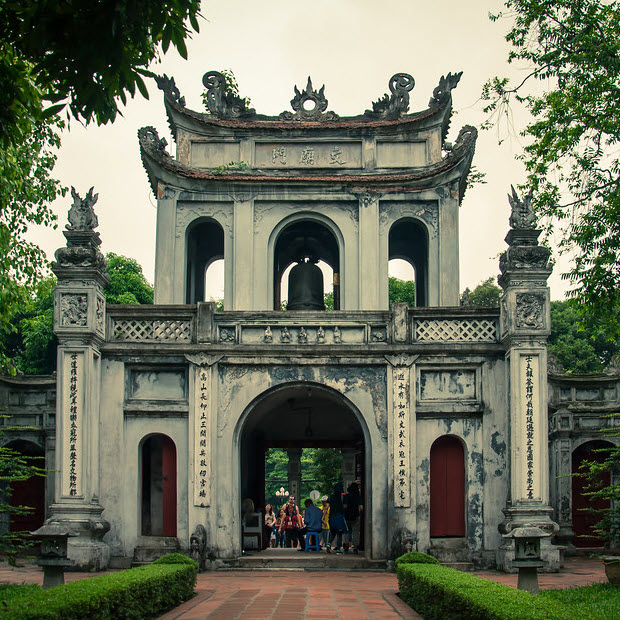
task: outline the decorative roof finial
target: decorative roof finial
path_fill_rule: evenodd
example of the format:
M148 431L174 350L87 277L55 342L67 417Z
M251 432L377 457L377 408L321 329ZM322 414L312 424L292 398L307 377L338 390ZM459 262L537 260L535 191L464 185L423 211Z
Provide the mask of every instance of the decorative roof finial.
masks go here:
M508 194L509 203L511 207L510 226L514 229L535 229L537 224L536 216L531 205L532 195L532 190L522 199L520 199L514 187L511 184L511 194Z
M90 189L83 200L72 185L71 192L74 201L68 213L68 218L69 222L66 226L66 230L79 231L93 231L98 225L98 219L93 208L98 199L98 194L93 195L93 186Z
M155 75L154 78L159 89L163 91L166 96L180 106L185 108L185 98L181 96L179 88L176 86L174 77L169 77L165 74L162 76Z
M450 96L452 91L458 84L463 73L462 71L454 74L450 73L446 76L442 76L437 87L434 89L433 94L429 101L429 107L444 103Z
M309 76L306 87L303 91L299 90L295 84L294 88L295 96L290 102L295 114L287 111L281 113L280 118L284 120L318 121L329 120L336 120L339 116L333 112L325 112L328 105L328 101L325 97L324 91L325 87L324 84L317 92L313 87L312 82Z

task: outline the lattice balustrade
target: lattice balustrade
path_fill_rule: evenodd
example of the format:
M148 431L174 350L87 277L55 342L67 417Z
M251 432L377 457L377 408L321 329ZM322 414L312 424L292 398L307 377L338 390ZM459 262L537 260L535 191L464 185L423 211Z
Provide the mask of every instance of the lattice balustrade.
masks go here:
M444 320L428 319L424 319L415 321L415 340L419 342L496 342L498 338L496 321L487 319L448 319Z
M191 341L191 319L114 319L112 327L112 340L136 342L141 341L166 341L170 342Z

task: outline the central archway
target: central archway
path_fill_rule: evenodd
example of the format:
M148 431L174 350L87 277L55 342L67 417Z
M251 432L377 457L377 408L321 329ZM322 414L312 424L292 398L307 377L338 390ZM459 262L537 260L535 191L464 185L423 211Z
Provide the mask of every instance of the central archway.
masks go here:
M251 499L257 512L262 512L266 503L265 492L265 452L271 448L278 448L294 454L308 448L326 448L342 451L344 458L341 474L345 492L349 482L360 481L365 515L370 513L370 449L368 428L360 412L345 396L333 389L320 384L307 382L296 382L281 385L264 392L250 404L239 421L238 432L240 487L240 496L243 501ZM360 529L363 549L370 549L370 530L367 526L367 520L363 518ZM298 497L300 489L293 486L290 493L296 496L296 503L301 503L307 496ZM288 476L291 483L296 474L289 462ZM332 489L321 489L321 494L331 494Z

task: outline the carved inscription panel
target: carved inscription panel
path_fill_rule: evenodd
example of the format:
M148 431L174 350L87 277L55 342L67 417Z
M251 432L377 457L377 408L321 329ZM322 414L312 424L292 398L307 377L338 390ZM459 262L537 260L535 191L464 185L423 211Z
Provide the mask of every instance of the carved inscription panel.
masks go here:
M308 143L283 142L279 143L257 143L255 147L255 168L302 168L310 169L315 168L342 169L362 167L362 151L361 142L324 142Z
M472 400L476 399L476 375L474 369L420 369L419 388L420 392L419 397L421 401L433 401Z
M202 168L212 168L240 162L240 146L238 142L191 142L191 166Z

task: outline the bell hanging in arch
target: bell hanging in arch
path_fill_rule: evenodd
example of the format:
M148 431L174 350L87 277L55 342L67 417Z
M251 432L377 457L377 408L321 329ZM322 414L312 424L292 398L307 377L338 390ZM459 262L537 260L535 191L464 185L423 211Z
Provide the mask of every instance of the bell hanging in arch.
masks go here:
M302 257L295 266L290 270L288 285L288 297L287 310L325 310L324 299L323 276L321 269L316 264L316 259L310 258L306 262Z

